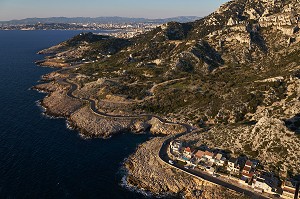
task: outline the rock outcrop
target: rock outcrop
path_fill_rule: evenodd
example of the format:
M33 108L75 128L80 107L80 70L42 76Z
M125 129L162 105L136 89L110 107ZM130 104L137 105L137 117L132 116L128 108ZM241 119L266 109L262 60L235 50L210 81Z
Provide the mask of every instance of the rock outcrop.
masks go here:
M84 137L99 137L106 138L110 137L115 134L122 132L130 131L139 132L145 132L149 126L143 125L144 121L139 118L119 118L107 117L100 115L94 113L88 106L84 106L84 107L80 109L71 115L69 120L73 126L79 129Z
M66 95L69 89L68 85L67 87L61 85L47 84L48 85L39 86L35 87L42 89L47 92L52 92L42 100L41 105L46 108L47 115L48 114L54 116L61 117L59 116L67 117L69 116L81 107L84 104L79 100L71 98Z
M186 128L181 125L177 124L169 124L161 122L160 120L154 117L152 117L152 119L148 121L148 124L152 125L150 130L152 134L157 135L165 135L176 134L181 133L186 131Z

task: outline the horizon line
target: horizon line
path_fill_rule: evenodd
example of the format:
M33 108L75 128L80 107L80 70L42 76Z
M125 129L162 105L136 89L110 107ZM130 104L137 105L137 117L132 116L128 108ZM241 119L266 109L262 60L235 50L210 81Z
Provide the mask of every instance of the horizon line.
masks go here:
M69 19L76 18L88 18L92 19L101 18L108 18L117 17L121 18L136 19L151 19L149 20L164 19L174 18L183 17L197 17L201 18L204 16L188 15L184 15L168 17L149 18L147 17L134 17L124 16L120 16L114 15L116 16L111 15L113 16L99 16L95 17L83 16L74 16L70 17L64 16L60 16L42 17L29 17L17 19L13 19L3 20L0 19L0 22L16 21L30 19L41 19L58 18L65 18Z

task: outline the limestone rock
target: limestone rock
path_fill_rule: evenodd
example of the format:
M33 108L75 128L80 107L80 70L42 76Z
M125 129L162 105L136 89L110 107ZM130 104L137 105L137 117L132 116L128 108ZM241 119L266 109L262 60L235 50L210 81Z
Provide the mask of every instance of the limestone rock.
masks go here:
M141 132L145 126L137 124L143 122L137 118L119 118L107 117L100 115L94 113L88 106L84 106L84 107L80 109L71 115L69 120L74 127L78 128L81 132L82 136L87 137L99 137L106 138L110 137L115 134L126 131L135 130Z
M238 22L231 17L228 21L227 24L229 26L233 26L238 24Z
M41 104L47 109L47 113L54 116L65 116L65 117L69 116L74 112L79 109L82 105L82 102L78 100L71 98L66 95L69 87L63 88L60 87L43 99ZM48 91L50 91L51 87L49 87Z
M153 117L148 123L151 125L151 129L150 130L152 134L160 134L164 135L177 134L186 131L186 130L183 126L179 125L173 124L162 123L158 118Z

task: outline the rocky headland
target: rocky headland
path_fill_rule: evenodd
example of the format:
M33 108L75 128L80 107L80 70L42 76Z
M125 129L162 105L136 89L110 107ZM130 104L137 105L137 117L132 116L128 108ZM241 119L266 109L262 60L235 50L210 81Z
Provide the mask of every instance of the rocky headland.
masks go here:
M179 138L196 146L206 145L212 148L220 148L231 152L233 156L244 155L261 161L267 168L275 170L279 173L286 172L295 174L299 173L300 113L300 57L300 5L298 0L271 1L263 0L235 0L224 4L215 12L199 20L189 23L181 23L171 22L146 33L130 39L123 39L86 33L78 35L65 42L39 52L43 54L52 54L37 64L44 66L64 68L44 76L45 83L36 86L35 88L49 93L41 103L50 115L66 117L71 125L80 130L82 137L96 137L107 138L120 132L127 131L138 133L148 131L155 135L174 135L187 131L186 124L196 130ZM128 172L127 183L157 194L164 192L194 198L242 198L238 194L200 179L194 178L171 168L159 159L158 150L165 138L155 138L138 147L137 151L125 161Z
M83 104L81 101L67 96L67 93L71 86L67 85L63 85L52 82L36 86L35 88L42 91L49 92L49 95L44 98L41 102L41 105L46 108L47 112L47 114L54 116L60 117L60 116L64 117L68 117L82 106Z
M81 96L78 97L70 94L71 84L64 80L72 75L66 75L66 69L63 69L63 73L55 72L45 75L42 79L49 82L40 84L35 86L34 89L48 93L48 95L41 101L41 105L45 108L46 114L57 117L66 117L70 125L74 128L78 129L83 137L97 137L108 138L115 134L126 131L128 132L141 133L148 131L155 135L167 135L185 132L186 128L178 124L165 123L154 116L148 115L138 115L134 116L120 115L112 115L92 109L90 103Z

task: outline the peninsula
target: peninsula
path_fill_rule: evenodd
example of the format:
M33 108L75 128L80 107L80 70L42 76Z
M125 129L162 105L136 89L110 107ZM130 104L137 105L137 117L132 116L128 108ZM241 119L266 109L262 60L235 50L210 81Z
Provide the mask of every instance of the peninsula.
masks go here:
M297 181L300 171L300 129L300 92L299 88L300 82L300 3L296 0L283 1L271 0L233 0L223 5L215 12L194 22L185 23L171 22L130 38L83 33L57 45L38 52L46 55L45 59L36 63L42 66L56 67L61 69L41 77L45 82L34 88L50 93L40 102L48 114L67 118L69 124L80 131L81 135L86 138L100 137L107 138L124 131L139 133L148 131L155 135L160 135L140 145L125 163L128 174L126 178L128 185L157 194L169 194L192 198L267 198L275 196L290 198L297 197L299 189ZM270 186L268 178L274 183Z

